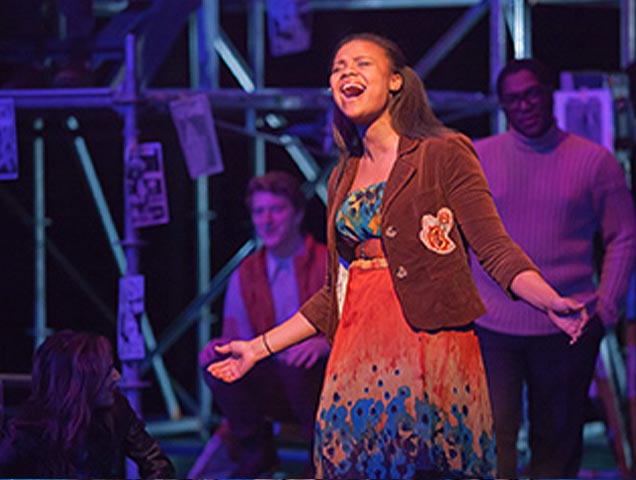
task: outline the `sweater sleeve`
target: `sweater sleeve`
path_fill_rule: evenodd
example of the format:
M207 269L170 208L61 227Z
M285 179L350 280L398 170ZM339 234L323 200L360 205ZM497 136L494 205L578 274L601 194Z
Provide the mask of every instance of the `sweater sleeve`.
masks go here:
M484 269L510 297L514 297L510 289L511 284L516 275L526 270L539 270L532 261L508 235L497 212L490 190L474 149L469 139L461 134L449 138L447 148L452 154L446 155L448 159L444 165L445 189L452 209L455 213L461 231L469 246L473 251Z
M598 170L594 176L593 201L596 216L599 220L599 228L603 245L603 255L598 292L597 312L606 326L614 325L617 321L619 306L624 299L628 288L630 276L633 269L636 251L636 224L633 201L627 186L625 176L617 160L609 152L602 150L602 158Z

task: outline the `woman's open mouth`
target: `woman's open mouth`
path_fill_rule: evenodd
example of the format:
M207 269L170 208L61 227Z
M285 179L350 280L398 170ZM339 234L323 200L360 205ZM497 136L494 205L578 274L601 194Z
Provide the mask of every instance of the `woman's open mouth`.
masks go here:
M340 90L343 95L348 98L353 98L357 97L362 94L365 90L364 86L358 83L348 82L341 85Z

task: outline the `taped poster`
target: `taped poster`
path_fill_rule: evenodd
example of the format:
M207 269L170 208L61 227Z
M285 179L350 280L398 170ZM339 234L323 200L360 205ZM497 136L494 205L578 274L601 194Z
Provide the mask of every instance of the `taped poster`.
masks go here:
M141 326L141 321L145 308L145 283L143 275L128 275L120 278L119 285L119 297L117 331L117 347L118 355L121 360L139 360L144 358L145 354L145 348Z
M190 177L195 179L201 176L212 175L223 172L224 168L212 114L207 96L203 94L198 94L170 102L170 108L173 121L176 128Z
M126 163L126 182L127 206L133 227L137 228L169 223L169 211L163 163L162 147L159 142L140 144L130 151Z

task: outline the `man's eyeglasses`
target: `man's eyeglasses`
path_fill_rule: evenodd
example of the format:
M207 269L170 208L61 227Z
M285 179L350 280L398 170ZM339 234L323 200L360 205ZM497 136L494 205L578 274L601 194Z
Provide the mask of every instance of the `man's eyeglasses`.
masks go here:
M545 92L545 88L540 85L536 85L518 93L510 94L505 94L500 98L500 102L503 107L507 109L518 109L520 106L522 101L530 105L535 105L539 103Z

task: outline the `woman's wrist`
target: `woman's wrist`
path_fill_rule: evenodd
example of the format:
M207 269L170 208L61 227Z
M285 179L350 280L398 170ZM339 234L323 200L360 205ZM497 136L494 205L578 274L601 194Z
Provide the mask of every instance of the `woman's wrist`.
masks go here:
M271 347L269 343L266 343L268 338L264 337L265 333L253 338L251 342L250 341L250 346L256 360L259 361L271 356L270 351Z
M553 309L555 304L561 298L558 294L543 278L540 273L534 270L526 270L519 273L513 280L511 287L513 293L534 307L546 313Z
M264 332L261 336L262 341L265 348L269 355L269 356L273 356L274 354L274 352L271 347L267 338L267 332Z

